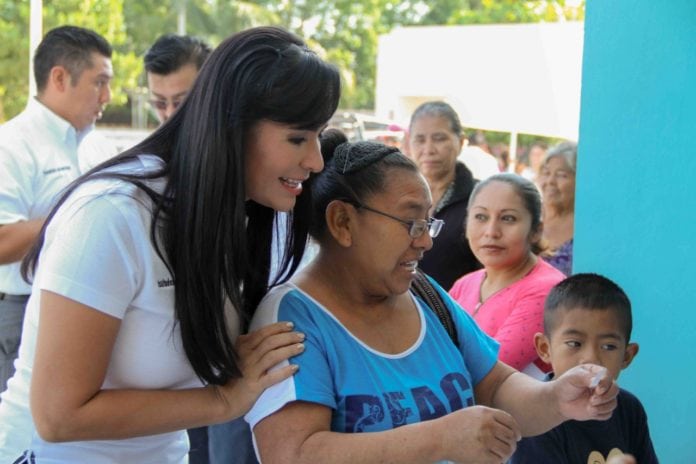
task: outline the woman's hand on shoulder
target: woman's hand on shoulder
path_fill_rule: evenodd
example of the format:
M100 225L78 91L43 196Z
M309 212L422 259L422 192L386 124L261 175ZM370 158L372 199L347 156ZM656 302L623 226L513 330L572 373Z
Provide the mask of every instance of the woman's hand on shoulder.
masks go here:
M448 460L460 463L505 463L515 451L517 443L521 437L520 429L514 418L504 411L483 406L473 406L458 410L440 419L442 423L441 432L442 450Z
M610 418L617 404L618 387L606 368L592 364L582 364L567 371L553 381L555 394L558 401L558 406L560 414L567 419L584 420L606 420Z
M304 334L293 331L293 324L286 322L279 322L239 336L236 343L236 349L239 356L238 364L242 372L242 377L232 379L225 385L218 388L218 392L225 403L232 417L237 417L246 413L265 389L292 376L298 369L297 365L283 362L294 356L301 354L304 350Z

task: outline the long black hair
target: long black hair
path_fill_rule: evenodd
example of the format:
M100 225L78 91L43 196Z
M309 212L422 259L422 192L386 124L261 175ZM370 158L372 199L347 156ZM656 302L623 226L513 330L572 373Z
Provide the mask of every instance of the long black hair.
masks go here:
M275 210L246 199L244 150L249 129L262 119L289 124L296 128L317 130L325 124L336 110L340 94L340 77L336 68L322 60L295 35L277 27L260 27L246 30L229 37L207 59L187 98L169 120L140 144L90 171L73 183L47 218L47 225L58 208L76 187L92 179L116 178L132 183L146 193L154 203L151 228L151 241L175 280L175 315L179 325L186 355L197 375L208 383L221 384L240 374L224 313L225 298L230 298L245 328L268 285ZM310 212L310 186L298 197L294 211L288 215L284 256L274 284L284 281L297 269L307 241ZM154 154L163 160L162 168L153 172L120 174L105 169L131 161L141 154ZM36 244L23 263L25 279L35 269L44 238L45 225ZM163 177L167 185L162 193L154 191L147 182Z

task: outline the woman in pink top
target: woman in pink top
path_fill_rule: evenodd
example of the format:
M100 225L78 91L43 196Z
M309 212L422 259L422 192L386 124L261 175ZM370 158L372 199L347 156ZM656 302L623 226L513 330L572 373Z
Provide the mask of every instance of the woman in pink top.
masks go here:
M533 340L535 332L543 332L543 308L545 299L551 288L566 276L537 256L542 249L540 244L542 233L540 194L532 182L515 174L505 173L493 176L478 184L471 194L466 225L466 237L475 256L484 265L484 269L467 274L456 281L449 293L476 321L485 332L500 342L499 359L508 365L541 379L551 368L538 359Z

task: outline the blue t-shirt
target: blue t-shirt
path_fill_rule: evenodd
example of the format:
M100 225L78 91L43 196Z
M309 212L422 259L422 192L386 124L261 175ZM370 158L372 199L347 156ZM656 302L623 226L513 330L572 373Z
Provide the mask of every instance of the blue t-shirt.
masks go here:
M328 310L293 284L287 283L271 291L262 302L252 321L252 329L280 321L293 321L296 330L306 334L305 352L290 360L301 367L294 376L270 388L263 393L246 417L252 428L261 420L290 402L300 400L325 405L333 410L331 430L345 433L383 431L407 424L436 418L474 404L474 387L488 374L497 361L498 344L479 329L475 323L441 288L437 288L455 322L461 349L456 347L433 311L415 296L422 326L418 339L410 348L399 354L385 354L372 349L350 333Z

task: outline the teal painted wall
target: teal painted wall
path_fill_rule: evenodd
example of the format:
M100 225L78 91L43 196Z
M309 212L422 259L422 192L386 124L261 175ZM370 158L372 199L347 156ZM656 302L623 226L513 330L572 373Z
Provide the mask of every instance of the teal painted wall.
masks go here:
M586 15L576 205L574 272L592 271L602 273L617 281L633 301L634 325L633 340L640 344L640 352L633 364L620 376L619 383L636 394L643 402L648 414L654 444L662 463L696 463L696 0L587 0Z

